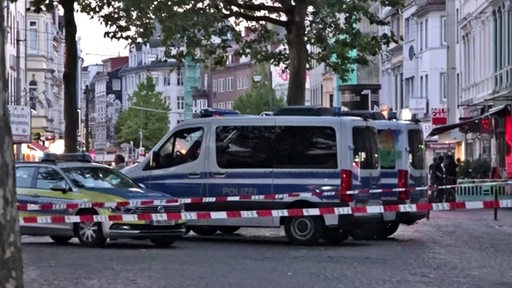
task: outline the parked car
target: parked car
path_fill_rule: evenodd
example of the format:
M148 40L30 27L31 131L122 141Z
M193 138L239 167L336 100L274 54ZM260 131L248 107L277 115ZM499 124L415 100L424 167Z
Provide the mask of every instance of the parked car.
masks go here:
M63 203L100 202L113 202L135 200L157 200L170 199L170 195L148 190L133 181L125 175L107 166L93 163L89 154L45 154L40 162L16 162L16 187L18 203L23 204ZM137 239L148 239L157 246L162 247L170 246L174 241L182 237L185 232L185 221L165 221L99 222L59 223L39 223L35 224L25 223L20 224L21 235L50 236L52 240L59 244L65 244L75 236L83 246L103 246L108 239L113 240L124 238ZM70 215L92 215L158 213L183 213L183 205L176 203L170 203L165 205L145 206L134 206L107 208L90 208L50 210L20 211L20 216Z

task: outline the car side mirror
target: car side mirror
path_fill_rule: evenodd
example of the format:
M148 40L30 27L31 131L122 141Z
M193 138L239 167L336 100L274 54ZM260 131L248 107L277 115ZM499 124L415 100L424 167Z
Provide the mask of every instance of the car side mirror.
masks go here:
M57 184L54 184L50 186L50 190L55 191L59 191L63 193L64 194L68 192L68 189L65 187L66 186L60 183L55 183Z

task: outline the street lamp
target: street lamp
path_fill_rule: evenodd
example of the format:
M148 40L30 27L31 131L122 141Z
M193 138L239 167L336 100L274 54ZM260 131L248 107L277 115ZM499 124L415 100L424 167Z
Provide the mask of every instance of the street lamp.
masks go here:
M273 111L273 103L272 86L270 81L268 82L269 86L269 111ZM254 81L258 83L262 81L263 79L264 78L260 75L254 75L253 78ZM269 68L269 80L271 76L270 70Z

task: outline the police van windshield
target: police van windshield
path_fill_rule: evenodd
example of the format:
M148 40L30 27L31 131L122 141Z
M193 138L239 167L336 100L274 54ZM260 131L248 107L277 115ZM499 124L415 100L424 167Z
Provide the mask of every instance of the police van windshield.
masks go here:
M373 127L364 126L362 127L353 127L353 143L354 147L353 152L354 166L360 169L377 169L379 166L378 150L377 137L377 130Z
M425 169L425 147L424 143L423 134L421 130L410 130L408 131L409 153L409 162L412 168L417 169Z

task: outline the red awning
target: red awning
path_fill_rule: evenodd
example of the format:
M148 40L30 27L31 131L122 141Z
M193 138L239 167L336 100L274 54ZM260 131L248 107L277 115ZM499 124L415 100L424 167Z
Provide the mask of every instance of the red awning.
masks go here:
M29 147L30 147L34 149L42 152L46 152L49 148L37 142L33 141L29 143L28 142Z

